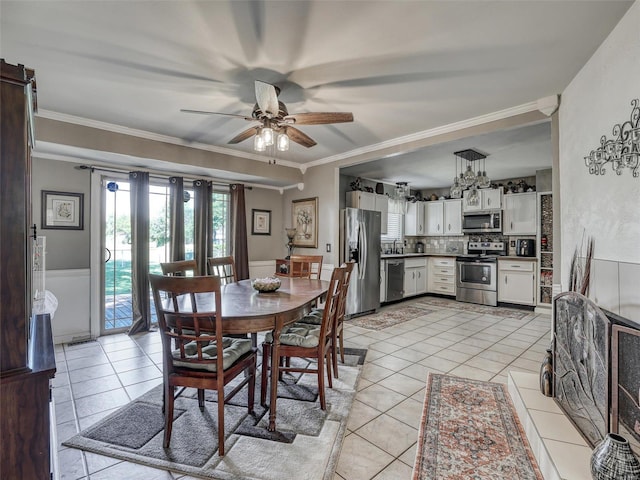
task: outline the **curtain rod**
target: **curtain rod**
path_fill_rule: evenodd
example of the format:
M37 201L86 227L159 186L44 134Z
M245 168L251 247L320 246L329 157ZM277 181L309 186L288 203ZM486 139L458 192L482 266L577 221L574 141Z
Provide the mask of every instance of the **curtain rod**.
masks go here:
M112 169L90 165L85 165L84 164L73 168L82 170L86 170L106 172L113 173L129 173L136 170L124 170ZM166 179L178 175L170 174L153 174L147 170L151 178L162 179ZM223 186L227 187L231 185L231 183L217 183L212 180L212 184L216 186ZM182 177L187 180L192 181L199 180L191 177ZM253 185L245 185L245 188L251 190L253 187ZM212 178L210 177L204 177L207 178ZM240 182L234 182L237 183L242 183Z

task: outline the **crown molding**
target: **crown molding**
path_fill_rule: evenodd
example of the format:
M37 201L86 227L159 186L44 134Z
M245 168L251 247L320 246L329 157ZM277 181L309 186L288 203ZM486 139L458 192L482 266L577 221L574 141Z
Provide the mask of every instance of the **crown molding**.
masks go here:
M540 110L540 100L498 111L407 135L364 147L301 164L284 160L276 159L279 165L299 169L303 175L311 167L315 167L386 149L393 147L426 139L507 118ZM52 111L40 109L37 116L50 119L142 138L172 144L263 162L269 163L274 159L245 152L241 152L227 148L194 142L189 143L178 138L130 128Z
M48 110L40 109L36 116L52 120L108 131L115 133L133 136L144 139L172 144L237 157L268 163L273 162L272 158L239 151L228 148L194 142L187 142L179 138L131 128L113 124ZM276 159L279 165L299 169L301 164L285 160Z
M316 160L305 164L305 168L320 166L326 164L385 149L408 143L426 139L480 125L527 113L538 110L538 106L537 102L530 102L528 103L506 109L438 127L420 132L392 139L387 141L356 149L335 155Z

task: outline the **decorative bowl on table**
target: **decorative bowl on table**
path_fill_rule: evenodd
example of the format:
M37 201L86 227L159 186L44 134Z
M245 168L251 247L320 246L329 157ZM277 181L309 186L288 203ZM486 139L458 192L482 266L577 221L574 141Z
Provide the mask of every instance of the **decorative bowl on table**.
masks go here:
M265 278L257 278L251 281L251 284L254 289L261 293L274 292L280 288L281 282L279 278L275 277L267 277Z

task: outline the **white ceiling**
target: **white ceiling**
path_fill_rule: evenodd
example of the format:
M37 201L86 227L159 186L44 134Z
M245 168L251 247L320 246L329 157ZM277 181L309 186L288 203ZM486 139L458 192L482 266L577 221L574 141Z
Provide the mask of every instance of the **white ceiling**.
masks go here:
M0 1L0 55L11 63L21 63L37 71L39 109L48 116L63 114L227 149L230 153L243 156L253 152L251 140L232 146L226 142L250 125L242 119L181 113L182 108L250 115L254 102L254 79L279 85L290 113L317 111L352 111L354 123L298 127L319 143L310 149L293 144L290 151L276 155L283 164L304 164L386 143L402 137L531 102L563 91L633 2L620 0L538 1L258 1ZM474 147L488 152L487 171L493 178L522 175L516 164L545 168L539 152L549 152L548 124L527 129L502 133L409 154L413 167L402 166L401 156L382 165L354 166L351 173L394 181L418 175L426 187L450 182L454 174L453 150Z

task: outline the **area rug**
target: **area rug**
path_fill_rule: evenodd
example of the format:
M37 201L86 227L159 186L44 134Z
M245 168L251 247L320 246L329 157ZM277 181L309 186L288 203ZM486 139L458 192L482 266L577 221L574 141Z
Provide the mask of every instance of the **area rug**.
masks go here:
M168 449L163 449L164 423L162 411L162 385L158 386L67 441L63 445L140 464L196 477L223 480L271 480L293 478L304 480L328 480L333 478L345 431L366 351L359 349L345 349L345 365L339 365L339 379L333 379L333 388L326 388L327 411L322 411L319 405L316 376L308 374L284 374L278 388L276 432L267 432L268 410L256 402L252 416L247 413L245 387L225 408L225 457L218 457L217 430L217 408L215 392L206 391L204 413L199 410L196 389L187 389L176 399L171 443ZM256 383L256 399L260 398L259 377ZM292 359L292 363L308 363L305 359Z
M480 314L485 314L494 316L518 319L522 319L532 314L532 310L523 310L514 308L502 307L495 307L470 303L460 302L444 298L436 297L424 297L411 303L412 306L422 308L428 308L432 307L445 308L470 312Z
M456 480L463 479L486 480L539 480L543 479L505 386L501 384L474 380L440 374L429 374L412 480Z
M433 310L412 304L411 306L387 307L376 313L366 315L359 317L352 318L348 320L349 324L371 330L380 330L432 313Z

